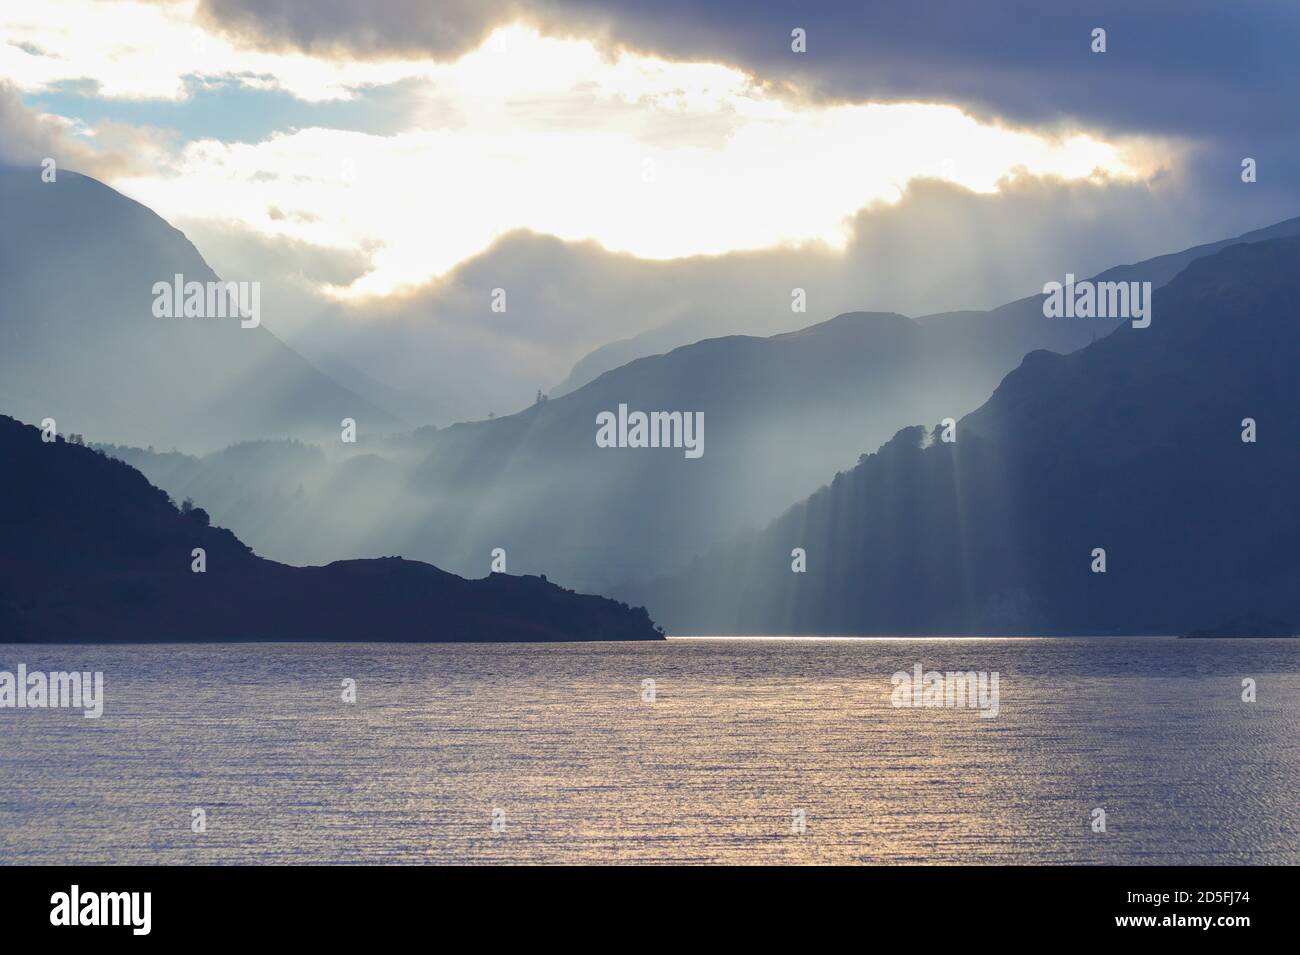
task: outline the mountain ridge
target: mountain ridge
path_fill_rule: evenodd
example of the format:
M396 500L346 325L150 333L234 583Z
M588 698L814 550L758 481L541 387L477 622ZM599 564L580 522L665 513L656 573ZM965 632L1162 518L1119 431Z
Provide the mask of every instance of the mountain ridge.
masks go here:
M651 354L665 354L685 344L680 338L689 335L690 319L682 319L630 337L611 342L594 349L576 362L565 379L551 390L553 397L568 394L589 383L607 371ZM1300 215L1229 238L1201 244L1128 264L1113 266L1090 277L1090 281L1149 280L1157 287L1166 283L1194 259L1217 252L1228 245L1296 235L1300 234ZM1032 313L1041 299L1040 295L1032 294L986 310L970 309L914 315L914 320L921 323L1028 312ZM1082 347L1087 341L1059 342L1055 347ZM1053 347L1049 342L1042 347Z

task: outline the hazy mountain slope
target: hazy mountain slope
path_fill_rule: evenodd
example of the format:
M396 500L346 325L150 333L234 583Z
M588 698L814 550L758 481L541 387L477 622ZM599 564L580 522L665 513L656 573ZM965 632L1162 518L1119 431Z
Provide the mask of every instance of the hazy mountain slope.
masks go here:
M658 639L644 610L633 610L603 598L573 594L539 579L498 576L467 581L425 564L397 559L340 562L323 567L292 567L255 557L230 531L209 526L202 512L181 513L137 471L90 449L59 441L44 443L37 429L0 416L0 472L6 476L6 495L0 503L0 643L69 641L192 641L237 639L385 641ZM206 551L206 573L191 571L192 549Z
M184 236L146 208L90 178L61 170L55 183L42 183L39 169L0 167L0 206L7 226L0 234L0 410L32 423L54 417L61 433L78 432L106 441L201 450L257 438L338 436L341 418L350 417L369 430L396 430L398 421L332 381L263 328L241 328L238 319L155 318L152 313L154 283L182 274L188 282L218 279Z
M1300 400L1295 374L1300 360L1300 239L1234 246L1194 262L1156 295L1151 328L1125 328L1072 355L1035 352L1004 380L988 402L958 423L956 443L925 443L923 428L909 428L761 532L712 551L683 572L636 591L671 632L776 633L1177 633L1251 615L1300 623ZM791 573L791 549L806 548L808 573ZM1092 573L1094 547L1106 549L1107 573ZM1244 418L1258 422L1258 442L1241 441Z

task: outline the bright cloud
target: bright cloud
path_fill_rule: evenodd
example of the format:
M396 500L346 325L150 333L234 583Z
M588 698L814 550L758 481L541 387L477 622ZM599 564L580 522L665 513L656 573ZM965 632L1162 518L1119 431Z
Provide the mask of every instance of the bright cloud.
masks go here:
M6 3L0 14L0 74L21 90L41 91L62 83L89 80L98 85L98 94L107 98L178 100L186 95L186 79L211 80L234 78L253 88L284 90L307 102L348 98L357 86L392 82L424 72L422 62L356 62L329 60L293 53L270 53L236 47L232 42L195 24L196 0L157 3L126 0L41 0L37 3Z
M1016 171L1074 179L1099 176L1130 180L1151 174L1151 144L1106 142L1081 132L1058 136L981 124L953 107L919 104L813 105L771 95L740 70L713 64L671 62L626 52L611 58L585 40L547 38L522 25L499 28L477 49L452 62L414 61L356 62L244 50L193 27L191 3L169 5L54 1L5 16L11 43L0 48L0 72L28 91L75 79L92 79L105 97L183 98L186 77L286 90L305 102L353 96L366 86L416 80L425 94L402 132L386 137L324 127L286 130L254 144L205 139L188 143L155 173L113 182L172 221L219 220L323 246L370 251L372 271L333 294L355 300L429 282L510 231L523 228L656 260L809 242L842 247L851 215L873 202L895 202L910 179L933 175L987 193Z

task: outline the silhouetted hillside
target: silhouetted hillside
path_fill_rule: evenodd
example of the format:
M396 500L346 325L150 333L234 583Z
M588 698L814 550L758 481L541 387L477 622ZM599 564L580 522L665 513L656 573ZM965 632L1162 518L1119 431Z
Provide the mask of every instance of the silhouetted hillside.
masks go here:
M201 283L219 280L186 237L148 209L91 178L60 169L56 183L41 182L39 168L0 167L0 205L8 227L0 232L0 410L30 423L55 418L61 432L93 434L99 440L203 451L254 438L337 438L342 418L351 416L369 433L399 429L401 423L323 374L263 327L242 328L238 318L156 318L153 313L155 282L173 282L175 273Z
M1300 361L1300 239L1230 246L1193 264L1155 295L1151 327L1126 327L1072 355L1032 352L983 406L957 423L955 444L919 427L909 428L768 527L696 560L689 569L637 592L672 633L1184 633L1239 618L1300 621L1300 388L1295 375ZM791 551L798 546L807 552L807 573L793 573ZM1242 442L1244 418L1256 422L1257 442ZM1105 549L1106 573L1093 573L1096 548Z
M573 594L539 578L498 575L469 581L426 564L398 559L340 561L323 567L291 567L257 557L229 531L210 526L202 509L177 508L135 469L88 448L59 441L44 443L37 429L0 416L0 474L4 474L5 494L0 503L0 643L67 641L338 640L361 641L543 641L655 639L659 637L643 608L634 610L601 597ZM206 573L192 571L194 548L205 551Z

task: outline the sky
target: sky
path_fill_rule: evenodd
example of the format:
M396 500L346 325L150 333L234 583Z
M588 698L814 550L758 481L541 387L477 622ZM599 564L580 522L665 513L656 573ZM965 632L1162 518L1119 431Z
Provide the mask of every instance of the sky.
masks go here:
M511 411L565 378L575 361L601 345L671 327L668 344L729 332L772 334L859 309L925 313L991 306L1035 292L1046 282L1236 234L1299 214L1295 67L1300 8L1280 3L903 3L621 2L252 0L46 0L0 8L0 159L28 162L50 155L142 202L184 231L222 277L263 282L263 323L311 356L338 359L389 385L429 396L444 422ZM1256 158L1258 182L1241 182L1240 161ZM794 287L807 290L808 312L790 311ZM1096 28L1105 29L1105 52L1094 52Z

